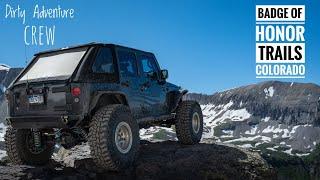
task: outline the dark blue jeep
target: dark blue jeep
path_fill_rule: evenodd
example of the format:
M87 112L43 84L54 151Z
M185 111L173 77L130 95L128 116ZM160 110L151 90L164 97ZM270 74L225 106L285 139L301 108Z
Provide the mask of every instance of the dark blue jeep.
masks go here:
M80 143L88 141L93 159L98 166L107 170L121 170L127 167L134 161L139 149L139 128L157 125L170 127L174 125L179 141L184 144L194 144L200 141L203 129L203 117L199 103L192 101L183 101L182 97L187 91L183 91L177 86L167 82L168 70L161 70L153 53L143 51L112 44L92 43L79 46L43 52L36 54L30 63L9 87L6 92L9 108L9 115L7 119L9 126L5 135L7 155L12 162L18 164L45 164L50 158L57 142L65 148L70 148Z

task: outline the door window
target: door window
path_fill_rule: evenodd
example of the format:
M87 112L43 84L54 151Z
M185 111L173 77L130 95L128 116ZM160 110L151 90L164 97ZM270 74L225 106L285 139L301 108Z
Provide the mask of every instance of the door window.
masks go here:
M135 54L127 51L120 50L119 52L118 50L118 55L120 70L120 74L125 77L133 77L137 76L137 70L136 59Z
M108 48L101 48L97 54L96 59L92 67L92 71L95 73L114 73L114 68L112 54L111 50Z
M143 55L140 55L139 57L139 61L140 69L142 70L142 74L145 76L147 76L148 73L153 72L157 73L158 69L157 70L157 66L154 59L151 57Z

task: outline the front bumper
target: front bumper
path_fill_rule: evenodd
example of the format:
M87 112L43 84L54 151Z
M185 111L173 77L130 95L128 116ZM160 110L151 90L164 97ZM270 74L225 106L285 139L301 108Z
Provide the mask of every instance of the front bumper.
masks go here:
M7 121L10 126L16 129L28 129L35 128L33 129L52 128L65 128L73 122L77 121L81 119L81 116L77 115L63 115L61 116L23 116L11 117L7 117Z

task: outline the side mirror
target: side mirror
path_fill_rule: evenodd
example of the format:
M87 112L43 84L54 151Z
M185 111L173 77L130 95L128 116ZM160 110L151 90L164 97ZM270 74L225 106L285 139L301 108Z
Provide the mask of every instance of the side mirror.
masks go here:
M168 75L168 70L164 69L165 70L161 70L161 79L165 80L166 79L168 78L169 74Z

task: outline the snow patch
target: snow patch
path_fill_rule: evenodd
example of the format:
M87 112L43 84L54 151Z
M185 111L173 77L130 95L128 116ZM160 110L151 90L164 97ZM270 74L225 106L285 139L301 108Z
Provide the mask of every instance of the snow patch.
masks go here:
M285 153L291 155L293 155L292 152L293 149L291 147L290 149L283 151Z
M0 141L2 141L3 143L4 139L4 138L7 127L4 123L0 123Z
M275 91L273 87L274 86L271 86L267 89L266 87L264 90L266 97L265 95L266 100L268 97L273 97Z
M217 106L210 104L212 105L206 105L210 107L206 107L202 106L203 112L204 115L205 113L204 120L204 124L207 126L211 127L213 132L213 128L217 126L220 122L224 120L223 118L218 118L216 117L220 116L228 110L233 104L233 102L231 101L224 105L222 104Z
M0 70L3 70L8 71L10 68L11 67L5 64L0 64Z
M166 135L167 135L167 138L171 140L173 140L177 141L177 139L175 135L175 131L171 128L162 127L156 126L154 126L147 129L144 128L140 129L139 133L140 135L140 139L154 142L163 141L168 139L155 139L154 136L154 134L160 132L158 131L164 130ZM171 138L170 134L174 135Z
M310 153L297 153L294 155L301 157L310 155Z
M271 142L271 138L270 137L262 136L261 135L261 140L265 142Z
M233 130L222 130L223 133L227 135L221 135L220 138L228 138L233 137Z
M270 117L264 117L266 118L262 118L261 121L264 122L268 122L270 119Z
M7 154L5 150L0 150L0 160L2 160L5 156L6 158Z
M254 147L250 144L245 144L241 145L238 145L238 147L244 148L247 149L252 148Z
M233 131L231 130L222 130L222 132L228 135L232 135L233 133Z
M251 127L250 130L245 131L245 134L250 135L255 135L257 130L257 125L255 125Z
M267 147L266 149L273 151L277 151L275 148L271 147Z
M0 91L4 93L6 91L6 87L2 84L0 84Z
M261 136L254 136L252 137L241 137L239 138L226 141L225 142L225 143L240 142L248 141L252 141L260 137Z
M243 121L251 117L251 115L244 107L243 109L233 110L227 110L220 119L222 120L227 119L231 119L233 121Z

